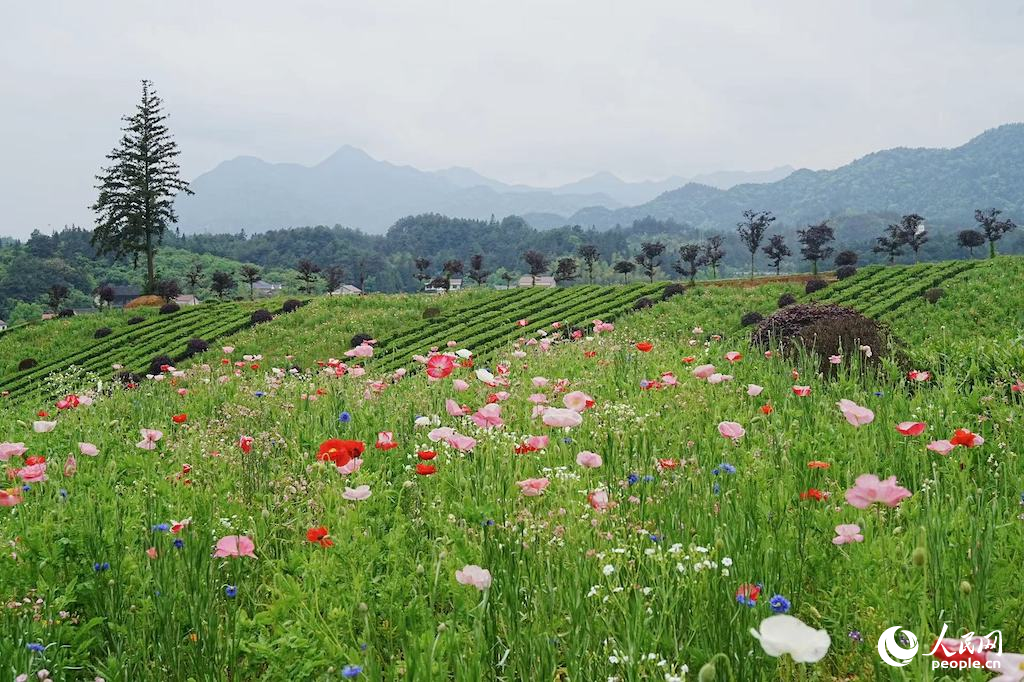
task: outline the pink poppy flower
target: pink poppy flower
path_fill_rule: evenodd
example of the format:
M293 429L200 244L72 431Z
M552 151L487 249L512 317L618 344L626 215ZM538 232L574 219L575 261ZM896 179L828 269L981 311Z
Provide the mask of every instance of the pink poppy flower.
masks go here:
M692 370L692 375L697 378L702 379L706 379L715 373L715 366L710 364L703 365L699 365Z
M223 346L222 348L222 352L229 355L233 353L235 349L233 346Z
M399 447L398 443L394 441L393 432L378 432L378 438L375 444L375 449L386 451Z
M529 436L524 440L523 445L528 449L534 451L545 449L550 444L549 436L544 435L542 436Z
M447 399L445 404L447 413L451 416L458 417L467 415L467 408L461 407L455 400Z
M926 448L941 455L948 455L956 446L948 440L936 440L926 445Z
M445 440L451 437L456 433L454 429L450 427L439 427L432 430L428 433L428 439L434 442Z
M548 478L532 478L516 482L524 496L532 497L541 495L548 486L550 482Z
M574 391L566 394L563 398L563 404L568 408L578 412L582 412L589 408L593 407L595 403L594 399L590 396L580 391Z
M707 377L707 382L710 384L719 384L725 382L732 381L733 375L722 374L716 372Z
M254 542L247 536L231 535L223 537L217 542L215 551L213 555L216 558L239 557L246 557L256 558L254 551Z
M548 402L548 399L546 395L542 393L536 393L530 395L528 399L532 403L538 405L543 404Z
M426 364L426 372L429 378L436 380L442 379L450 375L455 367L455 361L451 356L443 354L435 354L428 358Z
M604 511L608 509L610 505L608 492L604 490L594 490L588 494L588 502L592 508L598 511Z
M143 439L137 444L138 448L146 450L153 450L156 448L156 444L163 436L162 432L152 429L143 428L139 430Z
M156 559L158 556L158 550L154 547L149 547L146 551L148 558L152 559Z
M737 439L742 438L745 434L745 430L739 423L731 421L721 421L718 426L718 431L723 437L731 439Z
M603 460L599 454L589 451L582 451L577 455L576 462L579 466L586 468L597 468L602 466Z
M758 396L762 393L764 389L762 386L754 384L748 384L747 393L750 396L754 397Z
M792 391L796 396L801 397L806 397L810 395L811 391L811 386L798 386L796 385L792 387Z
M678 384L678 380L676 376L671 372L666 372L661 375L661 381L664 385L669 386L675 386Z
M348 460L344 465L336 467L339 474L344 475L350 475L359 471L363 463L362 458L355 457Z
M537 388L542 388L548 386L549 380L545 377L537 376L530 379L533 386Z
M73 456L69 455L66 460L64 466L63 473L65 477L73 477L77 472L77 459Z
M24 454L27 450L24 444L20 442L16 443L9 442L0 443L0 461L7 461L12 457L19 457Z
M829 358L829 362L834 365L839 365L842 361L842 355L830 355Z
M464 380L460 379L455 379L452 383L453 389L460 392L468 390L470 386L470 384Z
M502 426L504 422L501 417L501 406L496 403L489 403L481 408L470 417L480 429L488 429Z
M454 433L445 440L450 446L460 451L471 451L475 446L477 442L474 438L458 433Z
M582 417L579 412L570 409L556 408L549 408L544 410L542 416L542 420L545 425L558 428L569 428L577 426L582 423Z
M94 444L85 442L78 443L79 450L82 455L91 456L97 456L99 452L98 448Z
M593 322L594 329L594 333L596 334L614 331L614 324L605 322L595 319Z
M874 414L872 410L861 406L847 399L842 399L837 404L846 420L852 425L857 427L871 423L874 418Z
M362 501L368 499L371 495L371 491L368 485L361 485L354 488L346 487L342 495L344 499L352 501Z
M731 363L739 362L743 357L741 353L736 351L730 351L725 354L725 359Z
M18 469L17 475L26 483L32 483L43 482L47 480L46 474L47 462L41 462Z
M33 428L34 432L39 433L46 433L52 431L56 427L57 423L56 421L49 421L39 420L33 422Z
M22 497L19 490L17 488L8 490L0 489L0 507L12 507L22 502Z
M846 501L856 508L865 509L873 503L880 503L890 507L897 507L901 501L911 496L910 490L898 485L896 477L892 476L884 480L880 480L875 474L863 474L856 479L854 487L846 491Z
M928 381L931 377L931 373L927 371L912 370L907 374L907 378L911 381L922 382Z
M492 578L491 574L488 570L476 565L466 565L462 569L455 572L456 579L460 584L474 587L481 591L488 589L492 583Z
M923 422L915 422L905 421L896 425L896 429L901 435L912 437L917 436L923 433L927 426L927 424Z
M364 358L373 357L374 347L366 343L363 343L358 346L349 350L343 354L347 357L353 357Z
M861 528L855 524L840 524L835 527L836 536L832 540L833 544L840 545L858 542L862 542L865 538L861 533Z

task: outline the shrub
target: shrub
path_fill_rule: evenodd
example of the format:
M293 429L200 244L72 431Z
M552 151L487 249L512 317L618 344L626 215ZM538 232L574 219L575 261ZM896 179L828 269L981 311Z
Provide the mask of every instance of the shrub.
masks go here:
M250 317L250 324L254 325L268 322L273 319L273 315L268 311L264 309L260 309L253 312Z
M69 318L75 316L75 311L69 308L66 308L59 311L57 315L60 318Z
M662 294L662 301L667 300L674 296L683 294L687 291L685 285L673 283L664 288Z
M289 299L284 302L282 306L282 313L289 313L295 311L303 305L302 301L295 299Z
M829 359L831 355L839 355L849 358L855 355L859 358L859 368L864 369L877 369L882 359L891 355L893 350L885 329L877 321L859 315L834 319L820 319L801 328L795 337L797 344L818 358L818 370L823 376L830 377L835 376L843 365L833 365ZM870 346L871 356L858 350L862 346Z
M159 355L152 359L148 369L148 374L153 375L157 375L162 373L162 366L173 366L174 362L168 355Z
M741 319L741 325L745 327L760 323L765 318L760 312L752 311L743 315Z
M208 343L204 340L200 338L193 338L188 341L186 355L191 356L200 353L205 352L209 347Z
M423 319L431 319L440 316L441 312L439 308L435 307L427 307L422 314Z
M177 312L180 310L179 304L172 302L165 304L161 306L159 310L160 314L169 314Z
M790 306L796 303L796 299L794 295L790 293L785 293L780 296L777 302L778 308L783 308L787 306Z
M930 288L924 292L923 296L929 303L934 304L945 295L944 289L935 287L937 288Z
M852 265L842 265L837 268L836 272L836 276L838 280L843 280L853 276L857 272L857 268Z
M366 341L373 339L373 337L369 335L361 333L357 333L350 340L350 348L355 348L361 345Z
M834 262L837 267L857 265L858 260L858 256L855 251L845 250L838 253Z
M19 362L18 367L18 371L23 371L31 369L37 366L38 362L33 358L25 358Z
M132 325L138 324L145 321L145 318L140 316L133 316L127 320L127 324Z
M782 344L796 336L801 329L820 320L837 320L862 317L858 312L852 309L836 305L806 304L792 304L778 310L763 320L754 331L751 339L752 343L762 346L769 346L772 341Z
M125 371L117 374L115 378L122 386L127 387L130 385L137 385L144 378L140 375L132 372Z
M650 299L645 297L641 297L635 301L632 309L636 311L651 308L655 303Z
M827 287L827 283L823 280L819 279L811 279L806 282L805 287L805 294L811 294Z
M103 327L98 329L94 333L94 339L100 339L110 335L113 331L107 327Z

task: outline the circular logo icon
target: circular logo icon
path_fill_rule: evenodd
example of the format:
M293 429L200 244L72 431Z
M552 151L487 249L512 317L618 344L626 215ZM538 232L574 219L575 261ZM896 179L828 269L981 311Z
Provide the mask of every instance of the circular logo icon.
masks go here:
M902 667L908 665L918 651L919 646L916 636L911 632L898 626L894 626L885 630L879 638L877 647L879 655L883 662L893 667ZM897 641L898 633L902 633L907 646L903 646Z

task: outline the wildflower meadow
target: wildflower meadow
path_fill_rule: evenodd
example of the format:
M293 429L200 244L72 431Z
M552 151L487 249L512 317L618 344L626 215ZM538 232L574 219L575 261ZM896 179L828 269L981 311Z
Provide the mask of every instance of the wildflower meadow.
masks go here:
M35 332L32 349L12 331L0 338L11 389L0 402L0 458L8 479L0 496L0 592L3 598L0 674L13 680L701 680L1022 680L1024 527L1024 332L1021 258L1003 257L965 267L874 268L807 296L799 284L778 281L757 286L699 285L667 298L666 283L454 293L434 298L408 295L319 298L261 324L243 325L252 311L225 303L182 315L183 334L172 336L174 315L134 332L112 312L108 323L129 342L100 346L68 322L53 346ZM785 293L800 305L838 303L884 320L892 352L859 342L822 354L779 338L754 344L746 313L770 321ZM895 666L879 655L880 637L898 625L890 652L921 651ZM44 359L30 381L17 379L16 362L31 352ZM192 330L206 330L207 349L185 353ZM899 299L891 306L875 296L887 276ZM947 290L934 304L920 295L938 282ZM999 652L983 638L1000 631Z

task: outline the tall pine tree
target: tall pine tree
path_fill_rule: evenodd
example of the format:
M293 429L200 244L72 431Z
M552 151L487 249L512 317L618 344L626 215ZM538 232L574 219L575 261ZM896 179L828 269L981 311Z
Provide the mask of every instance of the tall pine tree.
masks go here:
M186 181L179 179L179 167L175 159L180 153L165 123L167 116L162 110L162 101L154 92L150 81L142 80L142 99L133 114L123 118L125 125L120 143L107 157L112 163L97 176L99 197L91 208L98 215L91 242L101 255L111 253L117 258L131 257L135 268L141 255L145 255L147 270L147 291L153 292L156 278L154 259L157 250L169 225L178 221L172 204L177 193L193 194Z

